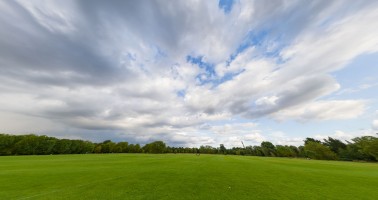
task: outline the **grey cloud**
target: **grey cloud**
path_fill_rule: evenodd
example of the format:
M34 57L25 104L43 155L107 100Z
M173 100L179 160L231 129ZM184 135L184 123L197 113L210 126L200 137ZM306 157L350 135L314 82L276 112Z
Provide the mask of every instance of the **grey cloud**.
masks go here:
M295 79L288 83L289 87L278 94L278 99L277 103L282 105L287 106L297 105L303 102L307 102L308 101L317 99L319 97L324 96L333 92L337 90L339 86L335 80L329 76L325 76L317 75L318 76L302 77L295 81Z
M38 23L36 18L32 16L29 12L19 5L15 3L9 2L21 21L19 21L20 25L15 26L12 21L2 21L1 25L3 29L0 34L0 42L1 46L0 50L1 56L1 72L2 76L11 76L20 80L30 83L53 85L62 85L62 86L79 84L92 85L104 85L128 78L131 72L122 69L110 60L102 55L96 49L95 33L84 32L74 33L78 35L70 36L49 31Z
M79 6L87 19L93 24L111 24L123 26L132 31L132 34L147 42L148 43L153 44L170 54L181 51L185 46L186 41L185 38L190 33L196 32L201 33L200 29L208 29L212 27L202 27L198 20L201 18L206 21L209 14L210 14L205 3L197 2L180 2L171 0L163 2L141 0L143 1L113 1L111 3L100 1L95 1L88 5L88 3L83 1L79 2ZM192 10L197 12L195 14L190 12Z
M287 83L281 85L284 89L276 94L277 98L274 105L262 106L258 106L254 109L253 107L246 115L250 117L258 117L273 113L279 111L279 110L288 108L292 106L299 105L306 102L312 101L322 96L329 94L334 91L338 89L339 86L337 84L333 79L327 76L321 76L317 76L309 77L302 77L293 80Z

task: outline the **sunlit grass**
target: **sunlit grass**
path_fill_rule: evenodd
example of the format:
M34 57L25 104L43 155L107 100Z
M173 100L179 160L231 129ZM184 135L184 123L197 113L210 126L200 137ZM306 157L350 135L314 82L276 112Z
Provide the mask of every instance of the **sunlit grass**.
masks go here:
M321 161L297 159L237 156L177 154L162 154L158 155L140 154L91 154L89 155L61 155L39 156L18 156L0 157L0 199L376 199L378 195L378 165L373 163L361 163L330 161Z

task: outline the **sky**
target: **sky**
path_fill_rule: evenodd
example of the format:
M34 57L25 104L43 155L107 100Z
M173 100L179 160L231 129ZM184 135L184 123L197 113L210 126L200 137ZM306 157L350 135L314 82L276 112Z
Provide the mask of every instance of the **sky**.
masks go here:
M378 1L364 0L336 1L320 0L314 1L292 0L257 1L231 0L200 0L77 1L67 0L63 1L17 0L0 2L0 132L11 134L27 134L32 133L62 138L90 140L96 142L108 140L145 144L152 141L161 140L172 146L198 147L202 145L218 146L222 143L227 147L246 145L257 145L264 141L270 141L276 145L301 145L306 137L321 139L329 136L343 140L365 135L375 135L378 129Z

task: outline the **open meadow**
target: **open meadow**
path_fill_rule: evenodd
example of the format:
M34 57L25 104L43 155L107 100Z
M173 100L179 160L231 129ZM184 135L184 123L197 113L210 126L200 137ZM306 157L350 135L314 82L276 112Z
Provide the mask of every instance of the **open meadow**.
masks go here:
M177 154L89 154L87 155L58 155L36 156L12 156L0 157L0 199L161 199L344 199L378 199L378 165L374 163L363 163L296 159L241 156Z

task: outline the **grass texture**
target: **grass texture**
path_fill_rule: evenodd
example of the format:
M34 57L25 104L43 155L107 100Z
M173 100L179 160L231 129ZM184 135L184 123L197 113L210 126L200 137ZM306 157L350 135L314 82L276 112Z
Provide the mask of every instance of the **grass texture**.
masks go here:
M134 200L141 199L218 199L343 199L378 199L378 165L374 163L363 163L332 161L322 161L298 159L239 156L179 154L89 154L87 155L59 155L37 156L16 156L0 157L0 199L130 199Z

